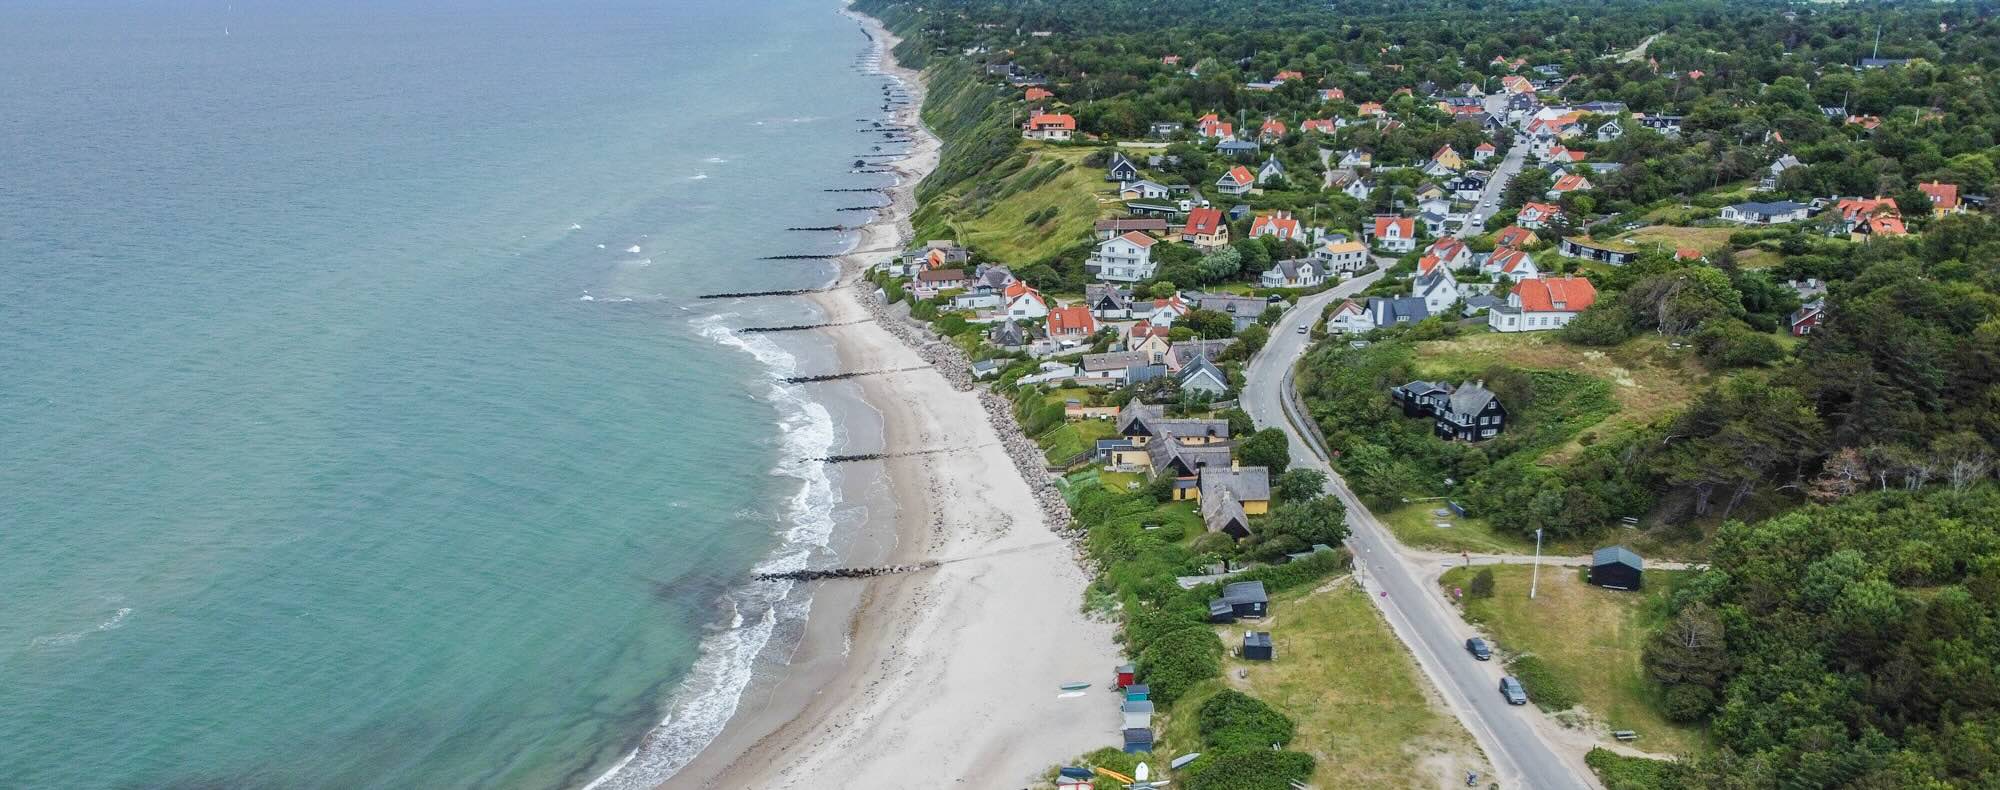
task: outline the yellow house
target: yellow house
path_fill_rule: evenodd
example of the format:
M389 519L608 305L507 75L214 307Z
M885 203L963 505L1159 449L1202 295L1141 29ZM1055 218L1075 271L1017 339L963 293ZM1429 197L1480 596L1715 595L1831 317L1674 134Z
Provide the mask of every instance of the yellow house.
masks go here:
M1221 458L1222 465L1228 463L1229 424L1225 419L1170 419L1165 417L1163 405L1149 405L1134 399L1118 412L1117 419L1118 430L1126 445L1110 450L1109 461L1116 466L1144 469L1153 473L1165 466L1179 466L1191 477L1199 466L1213 462L1213 453L1203 454L1197 457L1173 457L1182 454L1165 452L1170 449L1218 447L1226 452ZM1154 447L1155 441L1162 441L1171 447ZM1162 453L1157 459L1153 453L1156 448ZM1192 491L1187 498L1194 498Z
M1440 165L1455 170L1464 168L1464 161L1458 153L1448 144L1443 146L1434 154L1433 161Z
M1238 502L1246 515L1263 515L1270 511L1270 483L1269 472L1266 467L1243 467L1232 462L1228 467L1204 467L1199 473L1198 497L1204 499L1226 497Z

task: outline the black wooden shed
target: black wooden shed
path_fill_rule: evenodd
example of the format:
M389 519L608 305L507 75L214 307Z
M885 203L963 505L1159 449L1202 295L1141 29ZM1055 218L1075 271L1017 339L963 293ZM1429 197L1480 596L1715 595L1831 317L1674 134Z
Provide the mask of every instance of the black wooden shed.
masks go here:
M1600 549L1594 552L1588 578L1591 584L1611 589L1637 590L1642 588L1643 558L1623 546L1613 546Z
M1271 634L1267 632L1257 632L1251 631L1244 634L1241 656L1246 660L1253 660L1268 661L1273 660L1274 656Z

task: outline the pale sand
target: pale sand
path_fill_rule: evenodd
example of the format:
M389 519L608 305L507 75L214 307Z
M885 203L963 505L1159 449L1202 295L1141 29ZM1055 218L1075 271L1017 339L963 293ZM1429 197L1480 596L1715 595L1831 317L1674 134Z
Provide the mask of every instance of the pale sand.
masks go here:
M1067 542L1049 528L1029 485L1008 457L975 392L960 391L934 370L856 379L865 400L884 414L884 451L953 449L948 453L883 461L897 512L873 514L869 529L883 529L892 518L894 543L882 561L951 560L932 571L867 580L820 583L807 633L783 678L742 704L720 737L666 787L1024 787L1046 768L1070 756L1118 743L1118 709L1105 684L1121 659L1112 625L1080 614L1086 578ZM899 175L893 210L870 224L843 269L842 284L853 283L861 267L906 243L914 184L937 165L938 141L924 130L910 156L893 164ZM922 366L924 359L875 322L830 329L845 371ZM883 46L883 67L900 78L916 103L899 109L898 122L916 128L923 87L917 73L895 66L885 53L896 41L872 19L857 17ZM869 318L860 289L845 286L813 297L833 323ZM1096 685L1081 697L1059 698L1058 684L1081 679Z

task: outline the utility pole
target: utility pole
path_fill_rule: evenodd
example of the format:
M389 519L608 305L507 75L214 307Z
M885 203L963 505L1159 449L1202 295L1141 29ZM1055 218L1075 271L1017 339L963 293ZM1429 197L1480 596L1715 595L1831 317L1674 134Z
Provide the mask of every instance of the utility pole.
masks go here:
M1538 528L1536 531L1536 543L1534 563L1531 573L1531 587L1530 596L1531 600L1535 599L1538 589L1539 559L1541 551L1542 539L1542 529Z

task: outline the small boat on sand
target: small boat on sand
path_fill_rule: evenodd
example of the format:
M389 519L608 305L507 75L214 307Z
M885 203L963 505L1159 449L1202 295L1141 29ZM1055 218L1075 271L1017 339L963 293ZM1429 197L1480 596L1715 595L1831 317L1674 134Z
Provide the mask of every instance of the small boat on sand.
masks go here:
M1077 691L1086 689L1092 684L1088 682L1069 682L1061 684L1059 688L1064 691Z

